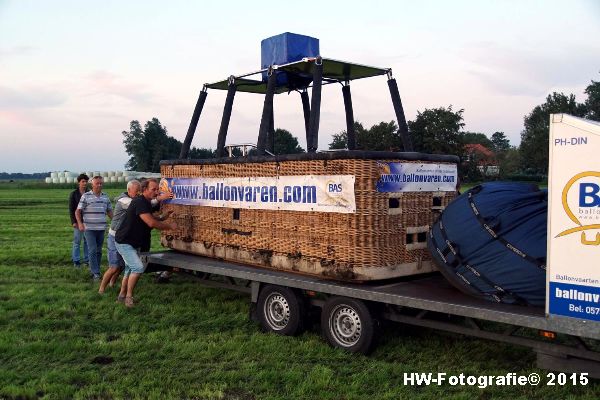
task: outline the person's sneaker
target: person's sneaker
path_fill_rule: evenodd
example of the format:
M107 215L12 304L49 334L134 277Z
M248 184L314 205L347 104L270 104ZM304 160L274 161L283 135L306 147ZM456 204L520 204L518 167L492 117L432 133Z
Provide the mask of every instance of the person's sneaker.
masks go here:
M93 281L100 281L101 277L100 275L94 274L92 277Z
M134 307L134 301L133 297L126 297L125 296L124 303L127 308L131 308Z
M116 301L119 303L123 303L125 302L125 298L127 297L119 295L118 296Z
M74 262L73 265L74 267L79 269L81 268L81 264L78 262Z

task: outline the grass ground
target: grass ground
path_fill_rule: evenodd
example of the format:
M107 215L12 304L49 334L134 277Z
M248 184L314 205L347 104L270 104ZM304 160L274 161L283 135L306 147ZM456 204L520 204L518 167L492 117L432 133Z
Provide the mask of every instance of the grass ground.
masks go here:
M371 356L352 355L329 347L319 336L317 327L295 338L260 333L258 327L248 319L248 297L234 292L204 288L183 276L176 276L170 284L158 285L148 276L141 278L137 293L140 305L130 310L115 302L116 288L101 297L86 271L73 269L70 262L71 231L67 209L68 190L2 185L0 190L0 399L56 399L69 398L104 399L138 398L239 399L490 399L494 398L529 399L599 398L600 383L593 381L584 386L524 386L476 388L449 385L411 386L403 383L404 373L417 372L481 375L547 373L536 368L534 353L528 349L422 329L394 325L384 328L379 346ZM120 190L108 189L112 197ZM160 250L155 236L153 248Z

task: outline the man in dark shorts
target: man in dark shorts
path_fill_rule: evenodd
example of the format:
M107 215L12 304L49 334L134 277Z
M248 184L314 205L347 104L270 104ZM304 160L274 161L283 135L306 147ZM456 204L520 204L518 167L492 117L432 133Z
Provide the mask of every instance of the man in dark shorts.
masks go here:
M159 193L159 185L155 179L149 179L142 182L141 187L142 195L132 200L128 208L124 219L115 236L117 250L124 260L126 266L118 300L123 301L127 307L134 307L133 292L136 284L145 268L139 255L139 251L149 251L151 242L151 230L155 228L161 230L172 230L177 229L176 223L163 221L152 214L152 200L157 198Z
M115 198L115 205L107 239L107 243L109 267L104 274L100 284L98 292L101 294L105 291L107 285L111 286L114 281L125 267L124 261L116 249L115 240L116 231L117 231L124 219L128 208L133 200L140 192L141 183L137 180L131 180L127 185L127 191Z

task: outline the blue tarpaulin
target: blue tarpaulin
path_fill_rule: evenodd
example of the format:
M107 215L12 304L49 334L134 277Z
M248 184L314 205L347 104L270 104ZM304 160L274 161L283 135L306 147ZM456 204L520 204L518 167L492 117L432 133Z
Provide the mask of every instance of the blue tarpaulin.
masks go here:
M476 186L457 198L447 206L431 229L428 236L428 248L440 271L452 284L468 294L498 302L542 306L545 302L546 269L547 191L538 189L536 185L496 182Z
M305 57L315 57L319 55L319 40L312 37L287 32L261 40L261 69L267 68L271 65L281 65L293 62L298 61Z
M261 43L261 69L265 69L272 65L282 65L294 62L299 61L306 57L315 57L319 56L319 40L312 37L287 32L262 40ZM290 85L295 86L293 81L298 81L296 86L304 86L312 80L312 76L305 76L291 75L285 72L277 72L277 85ZM268 78L266 73L263 73L262 79L266 82Z

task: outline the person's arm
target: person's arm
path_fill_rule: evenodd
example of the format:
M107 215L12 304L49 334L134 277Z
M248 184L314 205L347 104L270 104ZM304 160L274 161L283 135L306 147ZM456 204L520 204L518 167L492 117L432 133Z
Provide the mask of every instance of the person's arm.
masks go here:
M79 207L75 212L75 216L77 224L78 229L83 232L85 229L82 220L82 211Z
M139 215L142 220L151 228L155 228L161 230L172 230L177 229L177 224L174 222L169 222L161 221L153 217L151 213L144 213Z
M164 221L164 220L168 219L173 212L173 210L170 210L164 213L160 213L161 203L162 201L173 198L173 194L170 190L169 192L163 192L155 199L151 201L153 213L153 216L160 221Z
M77 221L78 229L83 232L85 229L83 222L83 210L86 208L87 204L85 199L85 195L82 195L79 202L77 206L77 211L76 209L75 216Z
M106 213L112 221L113 218L113 209L112 204L110 200L107 195L106 200L107 198L107 211Z
M169 190L170 191L165 192L161 192L157 198L155 199L158 200L160 202L166 200L171 199L174 197L173 192Z
M159 214L154 217L160 221L164 221L170 217L173 214L174 210L169 210L165 213L157 213Z
M73 228L77 228L77 221L75 216L75 212L77 208L77 205L75 201L75 194L76 193L72 192L69 197L69 211L71 222Z

